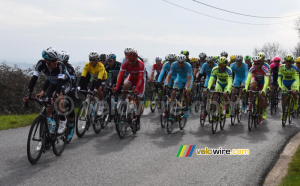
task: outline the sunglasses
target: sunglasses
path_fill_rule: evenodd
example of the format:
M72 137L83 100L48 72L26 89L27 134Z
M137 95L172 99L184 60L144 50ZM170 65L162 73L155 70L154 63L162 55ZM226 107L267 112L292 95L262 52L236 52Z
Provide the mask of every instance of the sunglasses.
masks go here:
M254 63L255 66L260 65L260 63Z
M273 61L276 62L281 62L279 61Z
M287 63L292 63L292 61L284 61Z
M107 60L100 60L100 62L105 62Z

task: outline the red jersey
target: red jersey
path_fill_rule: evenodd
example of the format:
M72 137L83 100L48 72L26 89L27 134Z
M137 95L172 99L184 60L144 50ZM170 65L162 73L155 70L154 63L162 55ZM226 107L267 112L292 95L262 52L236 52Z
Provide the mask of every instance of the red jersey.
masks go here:
M264 81L264 77L267 76L269 76L269 71L267 67L263 66L262 67L262 68L258 70L253 67L250 68L249 72L252 73L252 77L256 78L256 80L260 81Z
M154 65L153 63L153 66L152 71L156 71L158 75L160 72L161 72L163 64L160 64L160 66L155 63Z
M129 61L127 60L122 64L121 69L118 77L116 89L118 89L122 83L123 81L124 75L126 71L130 74L129 75L128 77L130 80L137 81L136 86L136 90L139 90L140 88L140 87L144 86L144 82L143 84L144 78L144 63L138 59L137 62L134 66L130 66Z

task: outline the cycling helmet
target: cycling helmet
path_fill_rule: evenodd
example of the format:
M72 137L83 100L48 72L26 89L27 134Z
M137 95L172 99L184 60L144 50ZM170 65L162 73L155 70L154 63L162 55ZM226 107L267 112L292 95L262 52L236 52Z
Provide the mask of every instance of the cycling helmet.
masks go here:
M91 52L90 52L89 56L89 60L96 61L94 60L99 60L99 54L97 52L93 51Z
M252 56L252 61L255 62L261 62L261 57L259 56L254 56L253 58Z
M69 58L69 54L65 51L61 51L59 54L59 59L60 61L66 63L64 62L68 62Z
M214 56L207 56L206 59L207 62L214 62Z
M47 49L42 51L42 56L43 58L48 60L50 61L54 61L58 59L59 59L59 54L56 50L55 48L50 47L48 48Z
M243 56L241 55L236 55L236 61L243 61Z
M107 55L107 60L112 60L116 59L116 55L112 53L111 53Z
M273 61L276 62L278 61L279 63L281 60L281 58L277 56L273 58Z
M236 59L236 55L231 55L230 57L230 61L235 61Z
M218 64L222 65L226 65L227 64L227 60L226 57L220 57L218 60Z
M251 56L247 55L244 57L244 60L251 60Z
M206 58L207 57L205 53L200 53L199 56L199 58Z
M274 63L274 59L273 59L269 62Z
M99 58L101 60L106 60L107 59L107 55L105 54L101 54Z
M226 57L227 58L228 57L228 53L224 51L219 55L222 57Z
M265 53L264 52L260 52L259 51L258 56L262 57L260 58L264 60L265 58Z
M186 56L184 54L180 54L179 56L178 54L178 62L181 63L185 62L186 60Z
M156 57L155 60L156 62L160 61L161 63L162 59L160 56Z
M125 47L124 54L125 54L131 51L133 48L129 47L127 47L126 49Z
M170 59L168 60L176 60L176 54L174 53L170 53L172 54L169 54L168 58Z
M189 55L189 51L185 50L184 50L180 52L182 53L181 54L185 55Z
M126 56L128 60L137 60L138 55L135 51L131 51L127 53Z
M296 63L300 63L300 57L297 57L296 59Z
M291 54L287 54L284 59L286 61L292 61L293 63L294 59L293 56Z
M168 61L169 60L169 56L167 56L169 55L165 56L165 60Z
M194 63L199 61L198 60L198 59L194 57L190 58L190 61Z
M216 61L221 57L217 56L215 56L213 57L214 61Z

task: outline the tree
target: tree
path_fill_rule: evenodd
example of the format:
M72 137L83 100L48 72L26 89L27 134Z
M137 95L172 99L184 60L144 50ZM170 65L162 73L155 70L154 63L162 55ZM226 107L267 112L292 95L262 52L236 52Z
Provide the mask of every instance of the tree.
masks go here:
M298 42L293 51L294 56L296 57L300 56L300 42ZM299 16L295 23L295 29L297 30L299 38L300 38L300 18Z
M263 48L254 48L253 53L254 57L255 56L260 52L264 52L267 60L268 57L270 59L276 56L282 57L283 58L286 54L287 53L283 48L282 50L282 45L280 43L276 42L268 42L270 43L266 43L261 47Z

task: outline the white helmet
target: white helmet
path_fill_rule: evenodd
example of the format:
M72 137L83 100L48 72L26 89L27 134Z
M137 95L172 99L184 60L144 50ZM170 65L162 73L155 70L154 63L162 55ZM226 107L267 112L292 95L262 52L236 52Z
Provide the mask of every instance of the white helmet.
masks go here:
M47 49L42 51L42 56L43 58L51 61L56 60L59 58L59 55L55 48L50 47L48 48Z
M165 56L165 60L168 61L169 60L169 56L167 56L169 55Z
M170 53L168 57L169 60L176 60L177 57L175 53Z
M178 62L182 63L186 61L186 56L182 54L181 54L179 55L178 56Z
M236 55L236 61L243 61L243 56L241 55Z
M125 54L132 51L134 49L130 47L126 47L128 48L125 48L124 53Z
M89 56L89 60L99 60L99 54L95 51L91 51L93 52L90 52Z
M65 51L61 51L59 54L59 59L61 62L65 62L64 63L69 61L69 54Z
M254 56L253 58L252 56L252 61L255 62L257 62L261 60L261 57L259 56Z
M214 58L214 56L208 56L204 59L208 62L213 62Z

